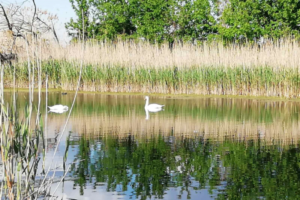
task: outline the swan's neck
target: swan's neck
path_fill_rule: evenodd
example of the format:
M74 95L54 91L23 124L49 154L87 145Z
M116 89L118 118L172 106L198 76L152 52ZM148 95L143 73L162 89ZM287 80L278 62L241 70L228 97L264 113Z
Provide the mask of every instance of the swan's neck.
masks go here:
M149 104L149 99L147 97L145 106L146 108Z

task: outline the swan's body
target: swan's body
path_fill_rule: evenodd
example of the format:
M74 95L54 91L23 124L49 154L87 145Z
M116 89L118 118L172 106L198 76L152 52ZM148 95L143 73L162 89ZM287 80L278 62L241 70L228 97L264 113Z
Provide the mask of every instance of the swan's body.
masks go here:
M48 106L49 110L49 112L59 113L60 114L65 112L68 111L68 106L60 105L56 105L52 106Z
M146 96L145 98L146 102L145 106L145 110L151 112L158 112L162 110L163 110L164 105L156 104L149 104L149 96Z

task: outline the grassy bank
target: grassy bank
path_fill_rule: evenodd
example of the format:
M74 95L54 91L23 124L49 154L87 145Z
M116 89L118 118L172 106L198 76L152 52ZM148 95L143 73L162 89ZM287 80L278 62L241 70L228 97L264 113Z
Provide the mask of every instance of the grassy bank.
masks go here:
M298 68L276 68L268 66L247 67L241 66L234 67L198 66L185 68L171 67L163 67L159 68L151 67L127 67L120 65L101 65L85 64L82 77L81 90L87 91L110 92L135 92L154 93L177 94L206 94L229 95L277 96L284 97L299 97L299 86L300 80ZM49 88L61 88L65 90L75 90L76 84L79 74L80 69L77 67L75 62L59 61L44 61L42 64L42 79L44 81L47 73L49 77ZM26 87L28 80L28 69L27 65L18 64L16 67L16 83L18 87ZM5 72L5 83L6 87L13 87L13 80L14 68L6 67ZM35 77L38 77L37 72L39 71L35 70Z

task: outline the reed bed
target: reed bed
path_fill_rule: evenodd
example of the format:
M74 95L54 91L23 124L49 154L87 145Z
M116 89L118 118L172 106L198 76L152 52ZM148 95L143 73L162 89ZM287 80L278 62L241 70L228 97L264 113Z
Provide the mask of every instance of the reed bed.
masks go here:
M121 66L100 66L86 65L83 71L80 90L85 91L108 92L150 93L178 94L242 95L265 96L294 97L300 97L299 87L300 79L298 68L283 68L275 69L271 67L254 67L250 68L240 67L229 68L223 67L198 67L177 69L177 67L173 68L158 68L132 68ZM60 88L64 90L75 90L80 69L76 67L76 63L70 63L63 61L52 61L43 63L42 74L42 80L49 74L49 88ZM16 69L16 76L17 86L21 88L26 87L28 80L28 68L24 65L19 65ZM6 87L11 87L13 83L13 68L6 67L5 74L5 83Z
M299 87L300 47L297 41L285 39L260 46L249 44L234 44L226 46L220 43L205 43L201 45L195 45L188 43L177 43L171 50L167 44L155 45L145 42L122 41L112 42L87 42L86 47L81 86L82 91L145 93L180 94L194 94L237 95L296 97L300 97ZM42 77L49 75L49 88L60 88L64 90L75 90L80 70L78 66L82 45L78 43L63 47L56 44L42 44ZM27 66L22 64L27 55L20 53L16 71L16 75L18 87L26 87L28 80ZM12 87L13 71L12 67L6 67L5 78L6 87Z
M91 41L86 43L85 57L84 64L90 64L94 66L120 66L128 68L172 68L176 67L179 69L210 66L217 67L243 67L248 68L266 66L276 69L281 68L299 68L300 64L300 60L299 56L300 51L300 47L297 41L289 39L282 39L259 46L251 43L241 45L234 43L230 45L224 46L222 42L204 43L200 45L196 45L189 43L175 43L174 47L170 49L168 44L152 44L142 41L124 41L120 40L115 42L106 41L100 42L95 42ZM48 43L44 43L43 48L43 60L47 60L50 58L55 60L71 62L80 60L80 55L82 47L81 43L73 43L64 47L56 44ZM26 60L26 55L20 52L19 61Z

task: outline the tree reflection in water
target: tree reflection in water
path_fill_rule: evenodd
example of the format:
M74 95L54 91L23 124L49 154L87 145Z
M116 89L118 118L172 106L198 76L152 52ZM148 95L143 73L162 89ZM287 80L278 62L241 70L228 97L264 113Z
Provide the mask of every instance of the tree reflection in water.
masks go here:
M172 187L180 188L188 194L185 198L189 199L191 190L209 189L210 193L216 198L222 199L261 198L273 199L300 198L300 192L299 161L300 153L297 145L290 146L270 145L263 144L259 141L236 141L228 140L221 142L206 140L200 137L191 139L187 138L175 138L171 136L157 136L150 139L138 139L128 136L127 138L109 137L90 140L82 138L78 142L73 141L71 145L79 144L79 152L76 158L85 160L73 166L71 172L73 177L78 177L74 182L75 186L79 186L81 194L84 194L84 189L87 184L93 184L95 188L99 183L105 183L108 191L129 191L132 198L145 199L153 197L162 198L168 189Z

